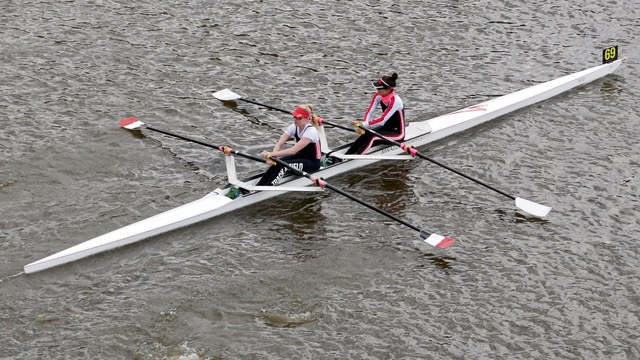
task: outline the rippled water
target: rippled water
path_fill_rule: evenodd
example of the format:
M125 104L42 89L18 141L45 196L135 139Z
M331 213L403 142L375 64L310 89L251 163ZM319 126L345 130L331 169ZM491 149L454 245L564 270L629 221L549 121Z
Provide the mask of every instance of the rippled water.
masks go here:
M632 2L399 2L158 1L39 1L0 2L0 252L0 359L239 359L325 358L384 359L419 358L474 359L499 358L640 359L639 205L638 146L639 51L637 42L639 3ZM85 240L200 197L225 182L223 159L211 150L149 132L141 136L118 129L117 120L134 115L150 125L255 153L272 146L289 120L278 113L243 103L222 105L210 93L227 87L249 98L289 109L302 102L314 102L323 117L337 122L360 116L372 92L366 81L392 71L400 73L399 88L411 120L423 120L598 64L601 49L616 43L628 60L611 76L423 149L431 156L509 192L554 207L546 220L528 219L515 212L513 203L427 162L376 165L334 179L332 183L411 222L458 239L452 248L436 251L420 246L413 232L334 193L290 195L59 268L28 275L21 273L24 265ZM333 145L351 140L355 135L328 129ZM242 175L262 171L262 164L239 163Z

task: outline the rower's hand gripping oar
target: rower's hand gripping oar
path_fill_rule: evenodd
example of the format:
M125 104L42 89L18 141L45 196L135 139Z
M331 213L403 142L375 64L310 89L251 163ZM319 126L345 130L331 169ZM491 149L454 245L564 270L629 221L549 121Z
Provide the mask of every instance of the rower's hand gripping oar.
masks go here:
M539 204L529 200L513 196L503 191L461 172L423 154L411 146L404 143L400 143L391 139L386 138L385 136L371 129L360 126L360 123L354 124L358 130L371 133L373 135L390 144L399 147L407 153L413 156L417 156L455 173L466 178L515 201L516 206L522 210L532 215L542 217L546 216L550 212L551 207Z
M448 248L455 240L452 238L439 235L419 228L371 204L357 198L350 194L339 189L334 186L327 183L323 180L315 177L303 171L296 169L278 158L267 156L267 161L279 164L298 176L303 176L309 179L315 184L320 187L326 187L354 201L394 220L418 232L421 240L437 248ZM119 122L120 126L130 130L135 130L144 127L147 129L184 140L219 150L228 155L232 154L256 161L265 163L264 159L234 150L228 146L218 146L166 131L148 126L134 117L130 117Z
M419 152L414 148L408 145L394 141L370 129L362 127L358 127L358 132L369 132L390 144L400 147L406 152L413 156L417 156L422 158L466 178L478 184L488 188L515 201L516 207L532 215L542 217L546 216L552 208L529 200L513 196L509 194L472 177L435 160ZM240 100L278 111L290 114L289 111L243 98L229 89L225 89L220 91L213 93L214 97L223 101ZM332 123L323 119L324 124L349 131L353 131L352 129L341 125Z

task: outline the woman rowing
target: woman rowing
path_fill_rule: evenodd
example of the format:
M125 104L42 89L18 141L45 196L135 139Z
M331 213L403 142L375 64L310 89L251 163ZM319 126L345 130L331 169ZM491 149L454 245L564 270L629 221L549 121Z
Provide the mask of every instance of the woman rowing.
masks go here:
M362 121L352 121L351 124L357 127L356 132L361 134L350 147L345 154L363 154L377 142L385 142L368 132L360 128L370 128L389 139L400 142L404 140L405 134L405 125L404 104L395 91L396 81L398 77L397 73L394 73L390 76L384 76L379 79L372 82L373 87L377 90L372 99ZM383 113L378 117L374 119L374 114L379 105Z
M298 106L292 113L293 117L293 124L289 125L281 136L271 152L265 150L261 154L264 158L276 157L292 166L293 167L306 172L313 172L318 170L321 165L321 155L322 157L320 138L317 130L319 117L314 114L314 107L308 104ZM263 175L256 185L261 186L274 186L278 184L287 173L288 169L269 160L266 161L272 165ZM292 138L297 142L291 147L283 150L284 144Z

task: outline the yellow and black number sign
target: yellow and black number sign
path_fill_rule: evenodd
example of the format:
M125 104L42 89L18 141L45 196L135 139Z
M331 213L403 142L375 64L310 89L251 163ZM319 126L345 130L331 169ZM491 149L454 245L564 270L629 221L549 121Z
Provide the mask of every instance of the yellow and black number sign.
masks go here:
M603 50L603 64L612 62L618 59L618 45L617 45L610 47Z

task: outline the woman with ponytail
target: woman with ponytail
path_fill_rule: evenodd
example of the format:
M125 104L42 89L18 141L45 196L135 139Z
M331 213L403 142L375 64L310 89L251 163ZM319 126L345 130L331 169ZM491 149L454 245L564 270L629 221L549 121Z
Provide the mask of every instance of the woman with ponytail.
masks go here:
M293 167L306 172L313 172L320 168L322 155L319 135L317 130L319 117L314 114L314 105L306 104L298 106L292 113L293 117L293 124L289 125L285 130L271 152L265 150L260 154L264 157L276 157L292 166ZM273 161L267 160L272 166L264 173L262 177L256 185L261 186L276 186L282 179L289 169L277 164L273 165ZM293 138L297 141L293 146L283 150L285 143Z
M362 121L352 121L351 123L357 127L356 132L362 135L350 146L345 154L363 154L377 142L384 142L368 132L364 132L361 128L369 128L390 139L399 142L403 142L405 135L405 125L404 104L399 96L395 93L396 81L398 77L397 73L394 73L390 76L384 76L379 79L372 82L373 87L377 90L372 99ZM379 117L374 117L374 111L380 106L382 113Z

